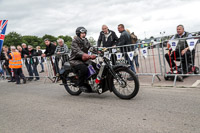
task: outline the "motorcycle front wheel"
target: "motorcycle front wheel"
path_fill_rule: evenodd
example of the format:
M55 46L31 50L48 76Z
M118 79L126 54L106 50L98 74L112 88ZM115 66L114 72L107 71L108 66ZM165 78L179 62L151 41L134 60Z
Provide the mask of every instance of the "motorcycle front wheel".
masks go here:
M131 99L133 98L138 94L139 90L139 83L138 79L134 73L128 68L121 67L114 71L118 74L118 76L121 78L118 80L113 77L112 78L112 84L113 88L112 89L115 95L122 99Z

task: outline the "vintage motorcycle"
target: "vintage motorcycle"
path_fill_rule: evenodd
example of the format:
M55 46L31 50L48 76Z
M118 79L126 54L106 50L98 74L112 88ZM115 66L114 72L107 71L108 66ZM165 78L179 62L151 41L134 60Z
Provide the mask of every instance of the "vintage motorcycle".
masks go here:
M107 49L103 49L100 53L98 53L96 60L95 58L96 63L96 67L93 67L92 64L88 65L88 72L87 79L84 81L86 86L88 90L86 93L96 93L101 94L107 91L114 92L115 95L122 99L131 99L137 95L139 90L139 83L138 79L134 73L128 68L131 66L119 64L117 65L113 65L108 57L106 57L104 53L108 50ZM72 95L79 95L83 92L78 86L78 81L79 79L77 75L74 71L72 67L70 66L69 62L65 62L60 72L60 77L67 92Z

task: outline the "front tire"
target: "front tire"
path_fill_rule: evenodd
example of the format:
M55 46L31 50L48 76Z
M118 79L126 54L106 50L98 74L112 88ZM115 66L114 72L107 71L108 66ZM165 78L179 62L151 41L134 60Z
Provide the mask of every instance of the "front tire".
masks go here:
M134 73L128 68L124 67L121 67L114 71L120 76L118 77L121 77L123 79L124 85L120 85L118 81L112 77L112 81L111 85L113 86L113 91L116 96L122 99L131 99L133 98L138 94L139 90L139 83L138 79ZM128 80L128 78L130 79L132 80Z

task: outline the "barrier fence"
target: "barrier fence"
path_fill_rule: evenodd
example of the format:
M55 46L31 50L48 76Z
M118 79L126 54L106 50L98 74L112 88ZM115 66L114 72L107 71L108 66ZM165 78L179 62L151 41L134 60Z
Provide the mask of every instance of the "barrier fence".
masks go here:
M170 79L174 80L173 84L175 87L177 79L183 81L183 77L190 76L200 76L199 72L200 62L200 45L199 41L200 36L195 36L188 38L183 38L172 40L167 40L171 46L169 49L163 44L166 42L157 42L153 41L148 43L143 43L131 44L122 46L108 47L108 51L103 54L109 59L113 65L122 64L129 65L131 70L132 70L139 76L152 76L152 86L156 76L160 82L161 80L160 76L164 76L165 80L169 80ZM53 82L57 82L59 76L59 72L61 67L65 62L69 61L69 53L65 54L55 55L48 57L43 57L37 56L30 58L22 59L23 65L23 72L27 78L45 78L45 82L48 78ZM35 70L36 68L38 72L42 70L42 67L38 67L43 64L44 68L44 73L40 73L36 74ZM7 78L4 70L4 75L0 73L1 79ZM188 49L183 55L183 48L185 48L188 47ZM32 76L30 73L30 66L32 71L34 71ZM0 63L0 70L2 67L3 60ZM31 62L38 62L35 64ZM181 44L181 47L178 45ZM87 54L91 54L90 52Z
M200 64L200 50L199 52L200 45L199 40L200 36L192 36L194 37L181 38L173 40L169 40L169 45L170 43L171 47L170 49L164 49L162 50L164 57L163 55L164 65L164 74L165 80L172 79L174 80L174 84L173 84L175 87L177 79L181 81L182 81L184 77L195 76L200 76L199 72ZM182 50L185 48L188 48L188 50ZM183 46L179 46L180 43Z
M50 56L49 57L33 56L30 58L23 58L22 61L22 67L23 73L27 79L31 79L35 78L37 79L41 78L45 78L45 82L44 80L45 83L47 79L51 80L51 81L56 83L59 77L59 73L60 69L64 63L64 62L68 61L69 57L69 53L65 53L67 54L62 54ZM0 74L0 79L3 79L10 78L10 75L7 73L9 73L7 69L3 69L3 71L1 75ZM3 68L3 65L5 61L1 61L0 64L0 68ZM43 69L45 71L41 73L40 73Z
M112 64L116 65L117 64L121 64L121 63L130 65L130 69L134 71L137 74L135 75L152 76L152 85L153 85L155 77L156 77L160 80L161 80L159 76L162 76L162 60L161 62L162 55L160 55L160 43L151 42L151 45L146 46L145 43L132 44L121 46L110 47L107 49L109 49L105 56L106 56L111 59Z

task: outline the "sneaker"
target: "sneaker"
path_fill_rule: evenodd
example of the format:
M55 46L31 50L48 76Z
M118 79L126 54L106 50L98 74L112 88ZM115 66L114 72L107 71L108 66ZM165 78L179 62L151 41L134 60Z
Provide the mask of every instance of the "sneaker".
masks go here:
M17 82L14 80L10 80L7 82Z
M42 70L38 73L43 73L45 71L43 70Z
M28 81L32 81L34 79L30 78L29 77Z
M24 77L23 82L23 84L26 84L26 79Z

